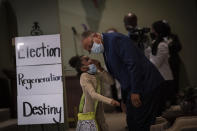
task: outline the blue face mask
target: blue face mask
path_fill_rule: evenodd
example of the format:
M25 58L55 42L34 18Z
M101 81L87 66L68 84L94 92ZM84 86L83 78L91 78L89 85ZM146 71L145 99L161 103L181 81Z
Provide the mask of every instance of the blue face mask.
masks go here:
M91 53L95 53L96 54L105 52L104 51L104 49L103 44L99 44L95 42L94 41L92 48L91 49Z
M87 72L90 74L96 74L97 70L96 65L92 64L89 65L89 70Z

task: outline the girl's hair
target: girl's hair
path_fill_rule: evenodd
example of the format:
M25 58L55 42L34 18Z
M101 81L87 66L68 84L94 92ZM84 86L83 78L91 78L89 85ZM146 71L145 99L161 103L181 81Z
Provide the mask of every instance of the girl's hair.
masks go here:
M170 36L171 32L171 29L168 23L164 20L159 20L161 21L157 21L152 24L152 27L158 35L154 43L153 42L152 50L152 54L155 55L157 54L157 49L160 42L163 41L163 38L166 37Z
M83 56L80 56L76 55L78 56L73 56L69 61L69 65L74 68L76 68L74 69L78 72L78 76L80 76L82 74L81 67L82 67L81 58Z

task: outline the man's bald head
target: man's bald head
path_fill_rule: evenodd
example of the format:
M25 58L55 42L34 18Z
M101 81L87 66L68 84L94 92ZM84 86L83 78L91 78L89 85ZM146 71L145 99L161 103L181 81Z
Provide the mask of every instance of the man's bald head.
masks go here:
M124 22L125 28L129 31L130 28L133 28L137 26L137 17L134 13L130 12L124 16Z

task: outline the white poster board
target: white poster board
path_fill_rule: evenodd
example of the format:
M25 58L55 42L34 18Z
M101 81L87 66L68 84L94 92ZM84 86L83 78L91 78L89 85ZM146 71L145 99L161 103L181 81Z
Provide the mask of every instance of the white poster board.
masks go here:
M39 124L46 124L59 122L60 123L64 123L63 93L62 70L61 58L60 37L59 33L55 35L47 35L37 36L19 37L15 38L16 52L16 63L17 75L16 73L17 81L17 98L18 120L18 125Z
M61 58L60 39L60 35L58 34L56 35L49 35L35 36L19 37L15 38L16 52L16 65L18 66L31 65L54 64L61 63Z
M18 94L19 96L30 95L52 94L56 94L63 93L62 76L62 71L61 64L58 64L54 65L36 66L27 66L17 67L17 83L18 89L17 87Z
M57 94L53 95L42 95L26 96L22 97L18 96L18 104L17 102L18 108L18 125L37 124L43 124L59 122L61 123L64 122L63 101L62 94Z

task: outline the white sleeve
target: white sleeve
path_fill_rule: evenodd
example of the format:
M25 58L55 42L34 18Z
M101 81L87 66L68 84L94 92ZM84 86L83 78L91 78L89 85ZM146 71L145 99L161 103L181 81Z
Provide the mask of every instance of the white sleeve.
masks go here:
M81 86L85 89L83 90L86 90L88 93L92 98L92 99L100 101L105 103L111 105L111 103L112 99L109 98L99 94L95 91L93 84L90 79L89 80L86 76L86 74L82 74L80 78L80 82Z
M150 56L150 60L158 69L162 63L163 63L165 58L168 57L169 53L168 44L164 42L163 42L161 43L160 43L157 50L157 54L155 56L153 55Z

